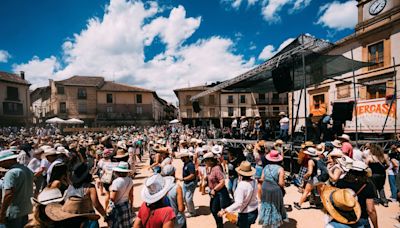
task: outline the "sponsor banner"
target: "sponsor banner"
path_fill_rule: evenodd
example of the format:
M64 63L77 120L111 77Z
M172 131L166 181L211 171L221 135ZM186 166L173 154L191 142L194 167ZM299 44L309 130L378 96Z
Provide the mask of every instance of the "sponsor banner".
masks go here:
M382 99L377 99L365 101L359 101L356 106L357 110L358 124L358 131L368 133L381 133L386 117L388 116L385 128L385 133L390 133L394 132L394 127L396 115L396 100L390 109L390 101L388 101L384 98L380 98ZM345 132L355 132L355 116L356 112L353 111L353 121L346 121Z

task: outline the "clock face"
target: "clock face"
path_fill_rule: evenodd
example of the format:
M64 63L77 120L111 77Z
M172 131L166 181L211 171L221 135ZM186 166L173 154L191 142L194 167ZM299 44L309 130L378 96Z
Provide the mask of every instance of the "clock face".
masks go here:
M376 0L370 5L369 12L372 15L376 15L380 13L384 8L386 5L386 1L388 0Z

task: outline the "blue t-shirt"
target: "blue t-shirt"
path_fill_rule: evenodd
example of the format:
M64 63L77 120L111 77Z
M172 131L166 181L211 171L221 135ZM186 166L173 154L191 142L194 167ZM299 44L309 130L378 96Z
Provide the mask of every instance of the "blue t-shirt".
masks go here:
M195 167L192 161L190 161L186 163L183 168L183 178L184 178L190 175L191 174L195 174ZM189 183L195 180L195 179L188 181L184 181L184 183Z
M9 219L13 219L30 214L32 211L32 207L31 198L33 195L33 174L31 170L23 165L19 164L14 164L11 168L4 176L3 188L3 198L6 190L14 189L14 197L10 205L7 209L6 217Z

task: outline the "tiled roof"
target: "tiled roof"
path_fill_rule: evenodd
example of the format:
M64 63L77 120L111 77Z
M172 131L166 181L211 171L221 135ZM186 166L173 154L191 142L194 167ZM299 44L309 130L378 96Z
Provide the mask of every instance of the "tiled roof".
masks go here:
M21 84L30 85L30 83L28 81L21 78L20 75L12 73L4 72L5 71L0 71L0 80L3 81L11 82Z
M84 86L101 87L104 83L104 77L94 76L74 76L72 77L64 80L58 81L55 82L58 84L74 86Z
M146 89L139 87L122 84L109 81L105 81L105 82L101 88L99 89L102 91L114 91L131 92L154 92L154 91Z

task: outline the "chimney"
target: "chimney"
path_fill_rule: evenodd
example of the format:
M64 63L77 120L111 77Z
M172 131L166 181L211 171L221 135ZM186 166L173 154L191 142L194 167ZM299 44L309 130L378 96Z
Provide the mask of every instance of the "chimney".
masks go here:
M25 72L24 71L20 71L20 76L24 81L25 79Z

